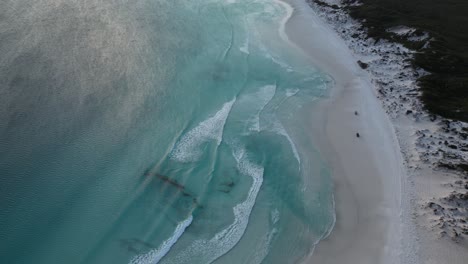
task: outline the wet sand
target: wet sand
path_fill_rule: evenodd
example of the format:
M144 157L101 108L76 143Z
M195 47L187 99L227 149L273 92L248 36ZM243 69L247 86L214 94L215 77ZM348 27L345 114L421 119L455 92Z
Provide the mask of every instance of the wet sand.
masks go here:
M358 264L399 263L401 254L400 242L401 236L401 180L405 172L399 146L393 126L376 97L368 76L358 65L351 52L345 44L314 12L303 0L287 0L294 8L293 15L286 25L286 32L290 40L303 50L311 59L313 63L333 78L335 82L330 98L322 101L319 105L314 107L314 111L312 124L322 123L324 127L311 127L322 151L332 168L335 189L336 223L329 236L318 244L313 253L303 262L308 263L354 263Z

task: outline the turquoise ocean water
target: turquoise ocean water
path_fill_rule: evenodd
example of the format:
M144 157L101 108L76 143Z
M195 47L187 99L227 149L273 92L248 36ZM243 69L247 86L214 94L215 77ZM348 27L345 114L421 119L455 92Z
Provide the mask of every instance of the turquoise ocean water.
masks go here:
M334 218L332 184L327 166L312 143L306 106L326 95L331 79L313 67L300 51L287 42L281 29L291 10L284 3L268 0L197 0L89 1L51 6L45 1L35 1L36 11L2 14L17 30L3 29L1 72L2 98L0 137L0 263L296 263L332 228ZM26 0L14 2L15 10L30 10Z

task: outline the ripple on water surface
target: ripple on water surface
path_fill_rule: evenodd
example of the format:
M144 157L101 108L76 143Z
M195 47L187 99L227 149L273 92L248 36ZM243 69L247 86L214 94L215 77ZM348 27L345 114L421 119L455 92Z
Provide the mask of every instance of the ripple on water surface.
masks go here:
M12 162L2 162L0 169L13 175L15 170L29 177L40 195L25 196L9 208L13 211L1 220L7 230L0 230L1 237L14 237L12 244L28 250L10 250L5 258L5 263L68 263L71 259L83 263L294 263L309 252L315 243L327 233L333 223L332 189L327 167L312 144L306 108L314 100L325 96L329 79L310 65L301 52L288 42L282 27L293 9L279 1L257 0L164 0L159 1L139 1L133 5L114 7L110 3L98 8L91 4L71 3L65 10L97 12L108 19L81 31L79 22L70 30L79 36L83 33L97 47L73 47L74 51L92 50L95 60L83 64L79 71L63 70L64 85L74 83L70 76L77 73L83 81L69 88L80 94L73 109L65 111L56 117L75 123L63 128L67 137L43 138L33 122L30 129L23 129L27 122L12 131L20 131L28 138L43 140L31 153L37 160L14 167ZM113 49L123 48L120 31L134 43L132 51L112 53ZM48 54L50 66L59 69L64 65L55 55ZM56 121L43 119L44 127L57 126ZM108 41L98 39L100 30L109 37ZM37 83L36 89L47 91L49 86ZM22 229L14 228L13 222L22 220ZM96 90L109 84L114 90ZM13 186L9 201L16 200ZM108 79L97 82L94 78L98 75ZM105 63L115 60L117 68ZM63 49L56 49L57 54L65 55ZM43 40L40 45L50 45L49 41ZM49 98L46 91L40 98Z

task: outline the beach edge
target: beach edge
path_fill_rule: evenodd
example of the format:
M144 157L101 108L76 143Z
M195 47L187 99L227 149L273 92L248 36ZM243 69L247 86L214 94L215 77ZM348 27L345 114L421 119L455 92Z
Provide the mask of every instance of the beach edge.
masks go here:
M404 256L400 243L402 236L401 230L403 211L407 207L402 205L402 183L406 172L400 148L393 125L376 96L368 75L358 65L351 51L342 39L318 17L306 2L301 0L282 0L293 7L294 11L293 15L286 24L286 33L291 41L300 48L311 60L313 64L333 78L334 84L330 92L330 98L322 99L311 111L311 131L320 150L332 167L336 215L336 223L329 235L317 244L309 256L304 259L303 263L395 263L395 260ZM397 262L409 263L401 260Z

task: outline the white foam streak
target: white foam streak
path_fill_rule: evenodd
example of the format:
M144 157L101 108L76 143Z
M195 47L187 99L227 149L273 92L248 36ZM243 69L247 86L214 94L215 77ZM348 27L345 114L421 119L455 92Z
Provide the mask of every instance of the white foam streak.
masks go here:
M239 50L244 53L246 54L250 54L249 47L249 42L248 37L243 44L243 45L239 47Z
M260 131L260 114L266 106L273 98L275 96L276 90L276 85L267 85L260 88L260 92L259 90L252 98L257 101L255 105L259 106L259 109L256 114L252 121L252 124L250 128L251 131Z
M272 224L276 224L279 220L280 218L280 214L279 210L275 208L271 213L271 218Z
M188 218L178 224L172 236L166 240L156 249L154 249L144 254L138 255L131 259L130 264L155 264L159 262L170 250L174 244L175 244L185 231L186 228L191 224L193 220L193 216L191 214Z
M299 164L301 164L301 160L299 154L295 145L292 139L284 127L279 120L276 120L276 122L274 124L273 130L277 133L286 137L286 138L290 144L294 155Z
M290 89L286 89L286 95L287 97L291 97L297 94L300 90L296 88L292 89L292 88Z
M246 54L250 54L249 46L250 44L250 35L248 28L248 24L246 20L246 18L243 19L244 25L245 30L246 28L246 35L244 41L244 43L239 48L240 51Z
M237 205L233 208L234 218L234 222L226 228L216 234L209 240L197 240L187 249L180 253L176 258L174 263L211 263L231 250L241 239L248 225L250 215L256 200L258 193L263 182L263 176L264 168L248 160L243 150L240 148L234 150L234 155L238 161L238 168L241 173L252 177L253 182L245 201Z
M229 102L225 103L221 109L214 115L210 117L182 136L176 144L170 155L171 158L180 162L192 162L198 160L203 153L200 146L210 140L216 140L218 145L221 144L224 127L235 100L235 98Z
M293 46L297 46L292 42L291 42L288 36L287 36L285 28L288 21L292 16L294 11L293 7L287 3L284 2L280 0L275 0L273 1L280 5L286 10L286 14L282 19L281 23L280 24L279 33L282 39L287 42Z
M254 255L249 263L255 264L259 264L262 263L265 258L268 254L270 250L271 244L275 235L278 233L278 229L275 226L270 232L264 235L262 239L257 245L257 247ZM271 224L274 225L279 221L280 217L280 212L275 208L271 213L270 211Z
M264 236L261 242L259 243L254 255L252 259L249 263L255 264L259 264L263 262L263 261L268 254L270 250L272 240L275 235L278 231L278 229L277 228L273 228L268 234L264 235Z

